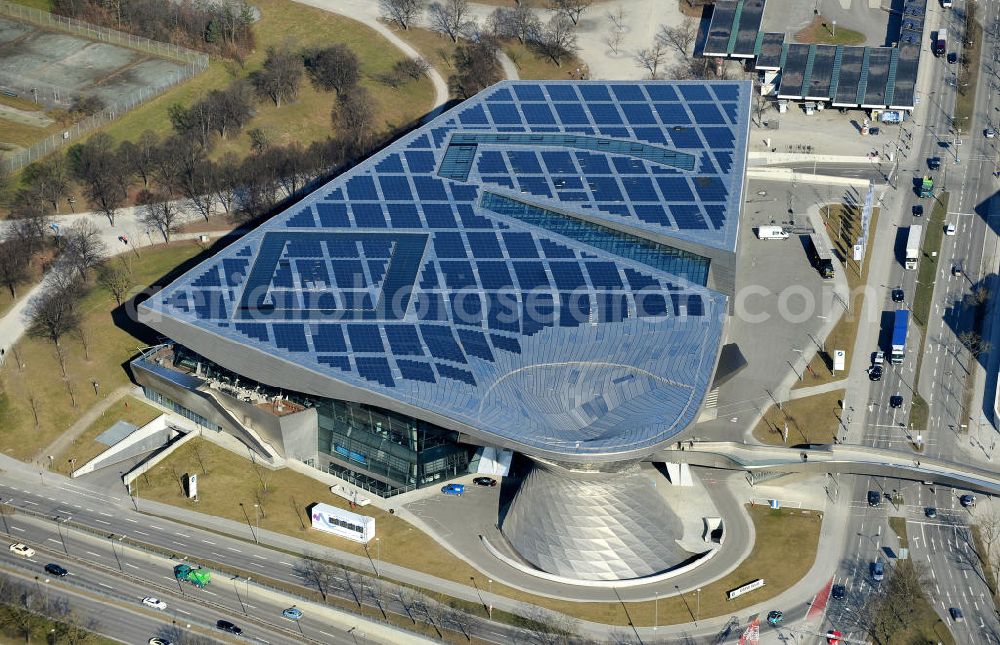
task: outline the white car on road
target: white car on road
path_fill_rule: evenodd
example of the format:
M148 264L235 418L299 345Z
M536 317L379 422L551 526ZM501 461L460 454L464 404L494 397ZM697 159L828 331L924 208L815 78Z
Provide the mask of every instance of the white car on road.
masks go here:
M22 543L16 543L10 545L9 549L11 553L26 558L34 557L35 553L33 549Z
M955 235L957 230L955 224L951 223L949 223L948 225L947 223L945 230L945 234L951 236Z
M161 611L167 609L167 604L163 601L157 598L153 597L144 597L141 603L147 606Z

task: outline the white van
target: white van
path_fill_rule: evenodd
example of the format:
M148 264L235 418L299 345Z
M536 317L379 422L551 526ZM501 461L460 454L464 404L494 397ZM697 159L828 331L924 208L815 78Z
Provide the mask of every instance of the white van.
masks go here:
M758 239L763 240L782 240L790 238L790 234L781 226L767 225L769 226L761 226L757 228Z

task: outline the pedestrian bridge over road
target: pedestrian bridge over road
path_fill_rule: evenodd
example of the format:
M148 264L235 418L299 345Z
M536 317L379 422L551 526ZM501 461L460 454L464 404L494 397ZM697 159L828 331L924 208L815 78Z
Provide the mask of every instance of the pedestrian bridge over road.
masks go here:
M652 460L758 473L769 472L837 473L880 476L926 482L971 490L992 495L1000 495L1000 473L962 463L926 457L917 453L847 444L827 445L814 445L799 448L776 446L753 445L731 442L706 442L694 440L681 442L674 448L654 454Z

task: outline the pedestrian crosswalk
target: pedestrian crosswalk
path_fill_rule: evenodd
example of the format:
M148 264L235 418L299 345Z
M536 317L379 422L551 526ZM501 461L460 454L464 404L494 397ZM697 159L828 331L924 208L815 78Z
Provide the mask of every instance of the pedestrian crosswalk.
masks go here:
M706 397L705 404L704 408L716 408L718 405L719 388L715 388L710 391Z

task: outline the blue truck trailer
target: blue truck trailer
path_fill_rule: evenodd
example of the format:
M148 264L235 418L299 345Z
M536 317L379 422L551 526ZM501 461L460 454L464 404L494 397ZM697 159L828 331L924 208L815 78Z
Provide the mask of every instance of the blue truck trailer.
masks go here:
M906 348L906 342L910 312L904 309L900 309L895 312L891 345L891 354L890 359L892 364L900 364L904 361Z

